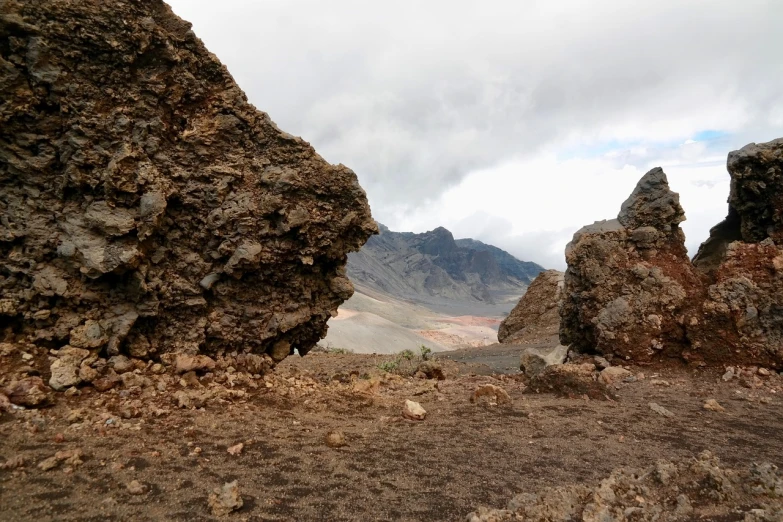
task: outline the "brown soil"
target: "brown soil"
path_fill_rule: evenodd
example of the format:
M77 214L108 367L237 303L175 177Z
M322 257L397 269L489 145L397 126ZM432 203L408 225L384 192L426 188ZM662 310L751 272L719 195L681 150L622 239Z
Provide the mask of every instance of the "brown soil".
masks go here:
M46 409L17 411L0 417L0 464L21 456L25 466L0 470L0 520L215 520L207 499L214 488L237 479L244 506L227 517L234 520L390 520L425 521L462 520L479 505L502 507L516 493L557 485L579 483L594 485L617 466L648 466L661 458L690 457L708 449L727 465L743 466L766 460L783 467L780 444L783 379L774 374L759 379L751 390L735 379L724 383L716 372L670 369L658 376L649 368L632 368L639 381L620 385L617 401L597 401L530 394L519 375L477 375L466 372L490 366L441 360L447 374L446 381L429 381L387 374L376 369L388 356L319 354L287 359L266 379L237 379L234 388L247 394L221 394L202 409L178 409L171 396L182 386L172 381L165 393L137 390L115 390L101 394L83 387L80 396L59 395L55 405ZM513 401L511 407L490 407L469 401L473 391L482 382L504 387ZM82 450L81 466L63 462L48 472L37 465L60 450ZM404 399L416 400L429 412L421 423L401 418ZM324 437L334 429L345 433L346 447L328 447ZM727 410L722 413L703 410L703 403L713 397ZM675 413L670 419L650 410L652 401ZM132 496L127 486L134 479L149 491ZM243 452L232 456L227 450L242 441ZM130 409L135 393L146 397ZM83 409L84 419L74 418L73 411Z

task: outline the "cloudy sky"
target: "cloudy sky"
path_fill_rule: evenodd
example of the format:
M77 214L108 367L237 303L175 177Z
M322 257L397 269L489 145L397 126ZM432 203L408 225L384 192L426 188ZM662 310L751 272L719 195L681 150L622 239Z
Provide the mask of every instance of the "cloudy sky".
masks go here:
M726 153L748 143L783 137L783 2L774 0L540 1L399 0L395 2L332 0L168 0L177 14L190 21L209 49L226 64L253 104L267 112L280 127L307 140L330 162L346 164L356 172L369 197L374 216L393 230L426 231L442 224L459 237L473 237L500 246L521 258L563 269L563 247L580 226L614 216L642 174L654 166L663 166L674 190L679 191L688 219L683 225L691 254L725 213L729 179L725 169Z

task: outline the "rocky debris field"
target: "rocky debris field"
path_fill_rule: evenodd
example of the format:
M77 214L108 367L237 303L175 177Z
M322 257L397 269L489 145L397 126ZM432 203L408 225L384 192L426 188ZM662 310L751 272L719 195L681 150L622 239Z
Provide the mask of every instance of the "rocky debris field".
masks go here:
M223 359L195 357L154 364L132 359L117 370L120 380L107 390L83 383L56 393L47 386L25 351L4 348L0 391L0 520L433 520L550 520L535 517L552 499L570 495L575 510L593 504L616 513L631 509L639 521L656 509L683 509L683 519L739 520L748 512L758 520L773 520L780 503L775 487L758 495L753 488L776 483L774 466L783 466L780 443L783 376L764 368L738 367L694 371L650 366L613 366L592 357L564 366L577 369L568 380L550 376L545 390L522 374L501 375L480 361L405 359L406 365L392 364L400 357L325 353L289 358L264 375L251 373L230 353ZM640 475L618 469L669 469L670 483L659 485L660 475ZM576 382L594 387L584 390L571 386Z

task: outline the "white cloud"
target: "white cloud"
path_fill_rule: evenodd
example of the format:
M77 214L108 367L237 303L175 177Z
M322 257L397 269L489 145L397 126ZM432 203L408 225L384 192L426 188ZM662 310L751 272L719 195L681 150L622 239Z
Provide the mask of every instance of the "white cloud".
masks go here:
M563 261L555 248L577 228L596 219L613 217L640 175L652 166L663 165L681 196L689 220L685 225L691 248L724 213L727 193L724 164L727 152L751 141L765 141L783 135L783 64L781 60L783 3L772 0L662 0L644 3L615 0L541 2L458 0L363 2L356 0L169 0L176 12L194 23L194 30L228 67L253 102L287 131L305 137L328 160L353 167L367 192L376 218L393 228L419 230L441 225L495 241L521 256L553 266ZM722 131L719 138L704 141L695 137L704 130Z

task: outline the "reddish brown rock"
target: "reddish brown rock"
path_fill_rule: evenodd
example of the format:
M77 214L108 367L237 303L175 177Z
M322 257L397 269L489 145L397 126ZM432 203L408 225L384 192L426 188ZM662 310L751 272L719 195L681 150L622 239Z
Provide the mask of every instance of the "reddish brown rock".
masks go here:
M562 343L580 352L597 352L639 362L649 361L660 356L680 356L687 345L683 320L691 316L693 307L700 299L702 284L687 255L680 223L685 218L677 194L671 191L664 172L659 168L650 171L641 179L633 193L623 205L617 220L597 223L579 230L566 249L567 270L565 276L564 301L561 310L560 338Z
M638 363L675 356L689 362L710 365L736 364L783 368L783 138L768 143L752 144L729 154L728 168L731 179L728 217L711 231L691 264L685 252L683 236L678 224L685 218L676 195L669 190L664 173L658 168L645 175L615 221L598 223L577 232L566 250L568 268L565 278L565 297L561 312L560 340L577 351L615 355Z
M560 323L559 308L562 298L562 293L564 285L564 273L554 270L546 270L536 277L518 303L505 319L501 322L498 332L498 342L507 344L516 343L550 337L558 333Z
M0 4L0 32L4 44L0 65L0 245L0 323L13 328L14 333L58 348L67 344L110 356L124 353L149 359L165 352L218 353L240 349L280 360L296 348L304 354L324 335L330 314L354 291L344 272L347 252L358 250L377 228L355 174L344 165L330 166L303 140L279 130L267 115L251 105L225 68L163 1L11 0Z
M3 391L11 403L21 406L30 407L37 407L47 404L50 400L50 389L44 383L40 377L29 377L18 380L12 381Z
M693 349L688 353L690 359L783 368L783 138L767 143L749 145L729 154L727 166L732 179L729 200L729 215L721 224L712 229L710 237L701 247L693 262L708 277L706 297L701 306L701 314L687 325L687 333Z

